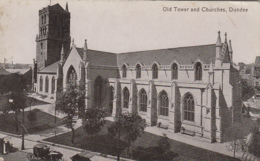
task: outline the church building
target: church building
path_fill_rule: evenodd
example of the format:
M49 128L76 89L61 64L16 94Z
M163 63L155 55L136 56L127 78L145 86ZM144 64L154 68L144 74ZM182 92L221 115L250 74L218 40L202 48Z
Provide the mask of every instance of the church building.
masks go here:
M58 4L46 7L39 11L39 33L36 37L37 50L34 65L33 79L35 92L55 99L57 91L71 82L85 85L86 96L85 105L82 110L89 108L103 108L110 112L113 116L120 112L136 112L144 118L145 118L148 125L164 127L173 132L187 133L209 139L212 142L222 142L225 131L230 125L234 121L239 118L241 111L241 87L239 73L233 64L233 51L231 45L231 40L227 41L227 33L224 37L224 41L221 41L221 33L216 34L216 40L208 40L213 43L204 45L153 50L123 53L113 53L94 50L88 48L86 39L83 47L78 47L72 42L70 46L70 15L67 4L65 10Z

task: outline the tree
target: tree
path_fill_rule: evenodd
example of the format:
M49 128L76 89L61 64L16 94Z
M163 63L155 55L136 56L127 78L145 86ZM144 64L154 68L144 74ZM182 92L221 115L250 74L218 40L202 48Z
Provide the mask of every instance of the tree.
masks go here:
M103 110L99 108L89 108L91 109L87 109L86 113L85 111L85 117L84 115L82 124L84 129L87 133L93 137L94 136L101 130L101 127L105 125L105 120L106 112Z
M229 151L233 152L234 157L235 159L235 156L236 152L241 151L243 151L245 147L246 143L244 140L244 138L246 135L246 131L240 123L233 123L226 131L224 137L225 140L229 142L228 143L227 146L226 146Z
M243 101L247 101L249 99L255 94L255 90L253 86L248 85L248 83L246 79L241 79L242 89L242 99Z
M26 92L25 94L26 85L24 77L20 74L15 73L13 74L7 75L4 79L4 87L3 92L6 93L10 93L10 97L13 101L11 106L10 107L11 110L15 112L15 121L16 119L15 128L18 133L19 128L19 124L18 117L19 112L26 107L26 103L25 105L26 99Z
M122 138L127 144L127 154L129 154L129 150L131 143L132 143L143 133L146 126L146 121L141 116L136 113L131 113L125 112L127 113L119 114L118 117L115 117L115 120L108 130L111 135L120 139Z
M166 134L163 134L163 135L158 142L158 145L161 150L163 153L169 151L171 146L170 145L169 139Z
M79 108L79 104L84 100L84 92L81 91L77 85L72 84L68 84L66 90L58 93L56 101L56 110L67 115L64 119L63 121L66 127L72 130L72 138L71 142L74 143L75 130L74 127L76 120L74 119L77 112Z

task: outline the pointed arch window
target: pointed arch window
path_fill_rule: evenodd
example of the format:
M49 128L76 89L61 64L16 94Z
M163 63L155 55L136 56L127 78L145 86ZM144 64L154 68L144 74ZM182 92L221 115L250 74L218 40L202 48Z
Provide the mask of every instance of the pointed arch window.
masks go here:
M45 79L45 92L48 93L49 92L48 88L49 90L49 80L48 75Z
M97 107L101 107L102 103L102 89L103 79L99 76L98 76L95 81L94 88L94 100L95 104Z
M194 100L192 95L191 94L187 94L184 99L183 106L184 104L184 120L193 121L194 123L194 112L195 114L194 109Z
M52 77L52 84L51 93L54 94L55 88L55 79L56 78Z
M127 87L125 87L123 91L123 108L128 108L129 106L129 98L130 94L129 91Z
M144 89L143 88L140 92L139 96L140 100L140 105L139 103L140 111L145 112L147 112L147 95Z
M154 64L152 67L152 73L153 79L157 79L158 77L158 68L157 64Z
M201 63L197 63L195 67L195 80L202 80L202 67Z
M127 77L127 69L125 65L123 65L122 68L122 77L125 78Z
M141 66L138 64L137 63L136 70L136 78L141 78Z
M160 115L167 116L168 116L169 111L168 106L169 106L169 102L167 94L164 90L160 95L159 99L160 103Z
M178 79L178 67L176 63L173 64L171 70L172 68L172 79Z
M67 80L67 84L74 85L78 84L77 83L77 75L75 70L74 67L71 66L68 71Z
M40 80L40 91L43 91L43 79L41 75Z

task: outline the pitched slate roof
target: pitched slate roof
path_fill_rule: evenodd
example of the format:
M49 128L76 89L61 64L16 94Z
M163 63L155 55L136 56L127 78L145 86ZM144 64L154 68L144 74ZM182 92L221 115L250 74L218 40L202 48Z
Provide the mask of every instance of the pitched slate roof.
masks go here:
M215 60L216 52L216 44L212 44L208 45L202 45L198 46L182 47L177 48L161 49L157 50L141 51L124 53L118 54L117 59L118 66L122 66L124 62L125 63L129 64L127 65L133 66L138 62L142 63L147 66L151 66L155 61L163 65L170 65L173 61L174 59L178 61L180 64L185 65L192 65L197 58L199 57L200 60L207 64L209 64Z
M113 53L100 51L88 49L87 52L88 52L87 55L87 59L90 64L99 65L104 65L117 66L117 54ZM76 48L78 52L82 59L83 59L83 57L84 49L82 48Z
M40 70L38 73L51 73L56 74L57 72L58 65L60 61L58 61Z
M26 69L7 69L5 70L11 73L16 73L23 74L27 73L30 69L31 68Z

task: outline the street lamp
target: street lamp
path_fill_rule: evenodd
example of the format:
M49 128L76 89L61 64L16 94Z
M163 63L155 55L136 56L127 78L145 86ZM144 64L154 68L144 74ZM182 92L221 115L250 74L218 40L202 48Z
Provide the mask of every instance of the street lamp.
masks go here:
M22 113L23 117L22 120L23 118L22 122L20 122L22 129L22 141L21 150L24 150L25 149L24 144L24 126L23 128L24 120L24 108L22 110L23 112ZM14 101L14 100L10 98L9 100L9 104L10 102L13 107Z

